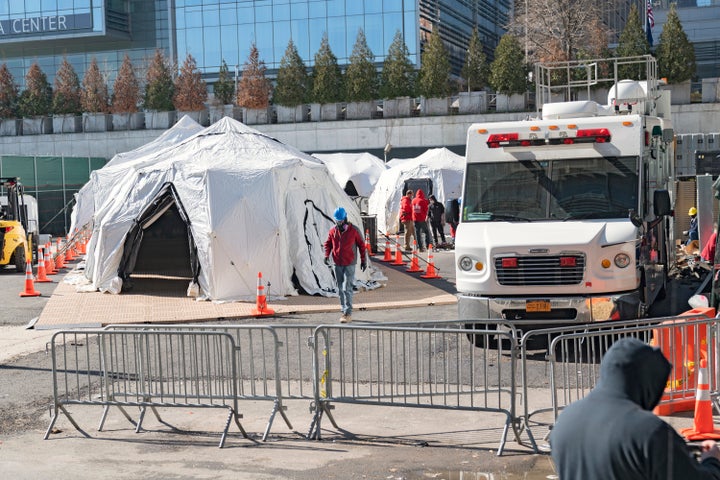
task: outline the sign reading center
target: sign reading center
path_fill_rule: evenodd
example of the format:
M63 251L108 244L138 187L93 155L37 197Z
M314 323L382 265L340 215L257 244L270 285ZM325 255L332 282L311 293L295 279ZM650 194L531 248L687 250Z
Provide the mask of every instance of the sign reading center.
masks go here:
M0 20L0 37L19 36L64 32L66 31L92 29L92 16L89 12L84 14L44 16L12 19L8 20Z

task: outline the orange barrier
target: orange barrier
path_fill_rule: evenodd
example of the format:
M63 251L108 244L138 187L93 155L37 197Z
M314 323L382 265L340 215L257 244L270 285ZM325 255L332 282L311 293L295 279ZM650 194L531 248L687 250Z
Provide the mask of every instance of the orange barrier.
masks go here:
M27 259L26 262L25 291L19 293L20 297L34 297L41 296L41 293L35 290L33 280L32 268L30 259Z
M366 229L365 234L365 244L366 250L368 255L375 255L372 250L372 246L370 241L369 230L370 229Z
M55 265L56 269L60 269L65 268L64 257L64 256L61 252L61 241L58 237L57 244L57 253L55 261Z
M275 314L275 311L267 307L266 295L264 291L265 287L262 284L262 274L260 271L258 274L257 288L256 301L256 308L251 311L251 314L256 316L271 315Z
M405 262L403 262L402 253L400 247L399 239L399 235L396 235L395 248L395 260L390 264L393 265L400 266L405 265Z
M655 329L651 345L658 347L673 366L665 391L659 405L653 410L656 415L667 416L679 412L692 411L695 407L695 392L697 377L697 367L694 362L696 358L707 359L707 329L705 324L684 325L682 319L663 321L662 326L675 325L670 329ZM709 318L715 318L715 308L696 308L680 314L680 316L692 316L703 315Z
M79 241L79 251L80 255L86 255L87 251L86 250L87 241L84 236L81 239L80 243Z
M707 362L704 358L700 361L700 365L694 415L693 428L682 429L680 433L688 440L720 439L720 431L714 428L712 405L710 394L710 386L708 382L707 366Z
M72 244L68 242L67 244L66 242L65 261L67 262L71 262L75 260L75 258Z
M52 260L52 249L50 243L46 243L45 250L48 254L45 258L45 267L47 275L56 275L57 271L54 267L54 263Z
M386 242L385 247L384 256L382 260L384 262L390 262L393 260L391 250L389 234L387 235L386 236Z
M433 245L429 245L428 248L428 261L427 259L428 266L425 274L421 275L421 279L422 278L430 279L441 278L441 277L436 271L434 264L433 249Z
M51 283L54 281L47 277L46 269L45 265L46 265L43 252L43 247L39 245L38 250L38 264L37 277L36 281L40 283Z
M412 252L410 265L408 269L406 269L406 271L411 272L422 272L423 270L419 268L419 263L417 255L417 244L415 240L413 240L413 248Z

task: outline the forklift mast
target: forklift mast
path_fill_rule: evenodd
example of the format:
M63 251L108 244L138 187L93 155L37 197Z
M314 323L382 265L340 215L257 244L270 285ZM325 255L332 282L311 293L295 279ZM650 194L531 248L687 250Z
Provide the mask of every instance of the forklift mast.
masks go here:
M26 232L28 227L27 216L27 211L24 204L23 195L24 190L22 185L19 181L19 177L0 177L0 195L7 195L7 205L5 215L5 220L16 221L20 222Z

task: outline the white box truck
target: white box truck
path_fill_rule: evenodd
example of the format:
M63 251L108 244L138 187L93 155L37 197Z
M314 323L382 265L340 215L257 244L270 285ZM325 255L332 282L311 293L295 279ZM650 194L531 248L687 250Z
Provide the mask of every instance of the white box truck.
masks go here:
M538 326L552 326L644 317L650 305L663 294L667 279L668 265L674 258L671 201L674 157L669 91L659 90L655 60L650 56L537 65L535 71L539 117L518 121L474 124L468 129L464 185L455 248L456 274L460 319L497 321ZM643 68L643 81L618 80L618 72L628 65ZM571 100L580 95L589 98L604 83L609 86L607 106L589 100ZM549 102L559 96L571 97L570 101Z

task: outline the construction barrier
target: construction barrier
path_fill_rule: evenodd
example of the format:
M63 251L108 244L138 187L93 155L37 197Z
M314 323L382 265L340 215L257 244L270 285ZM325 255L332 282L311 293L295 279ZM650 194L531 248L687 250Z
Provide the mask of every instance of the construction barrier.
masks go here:
M157 407L225 408L229 414L223 429L219 447L224 446L230 424L233 420L244 437L248 437L239 421L237 380L236 347L231 335L219 332L197 332L130 330L118 331L96 330L77 331L60 331L54 334L51 341L53 392L53 408L51 420L44 438L48 438L60 414L64 414L77 430L89 437L75 421L66 407L70 405L92 405L104 407L99 429L102 430L110 407L117 407L128 420L136 425L136 431L140 431L146 410L149 406L161 422ZM140 417L136 422L124 408L140 407Z
M682 357L699 366L700 362L700 344L712 344L708 339L717 337L717 319L698 314L680 318L675 317L592 323L587 325L558 327L529 331L520 339L523 405L522 422L534 449L540 451L536 439L546 437L560 412L567 405L586 396L596 386L600 373L600 362L605 351L618 339L629 336L637 338L649 344L662 345L666 343L682 350ZM526 365L529 355L543 356L549 361L550 399L530 395ZM689 339L682 334L680 343L676 344L678 323L682 321L683 332L690 328L696 332L703 330L708 336L702 338L696 334L692 337L694 344L691 349L687 343ZM710 388L712 397L718 399L717 373L711 365ZM685 373L680 373L672 380L687 386L689 382ZM659 408L673 399L666 395L660 402ZM530 351L539 345L544 345L541 351ZM535 400L543 400L535 404Z

